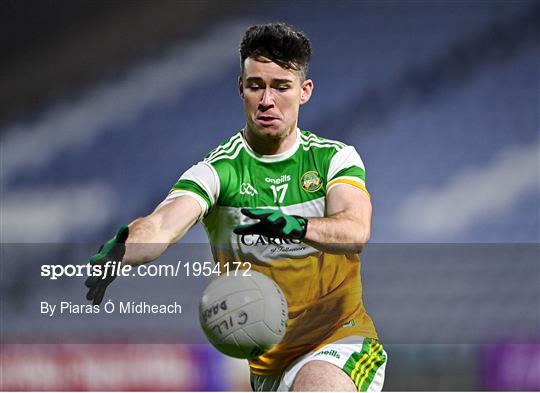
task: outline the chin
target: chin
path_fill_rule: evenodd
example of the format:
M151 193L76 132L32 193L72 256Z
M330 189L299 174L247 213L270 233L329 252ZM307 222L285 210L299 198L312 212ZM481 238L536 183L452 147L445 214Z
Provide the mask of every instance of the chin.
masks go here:
M284 138L286 134L283 130L271 128L261 128L263 129L259 129L259 131L260 135L269 139L275 140L279 140Z
M284 138L288 135L287 130L286 128L283 128L283 126L279 127L262 127L258 126L254 128L258 131L257 132L261 137L266 138L273 140L280 140Z

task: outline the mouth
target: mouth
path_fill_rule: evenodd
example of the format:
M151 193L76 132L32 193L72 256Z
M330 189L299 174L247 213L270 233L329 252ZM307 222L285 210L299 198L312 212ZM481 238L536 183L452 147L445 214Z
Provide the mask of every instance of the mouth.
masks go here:
M256 119L257 122L263 126L270 126L272 125L279 120L277 117L269 116L257 116Z

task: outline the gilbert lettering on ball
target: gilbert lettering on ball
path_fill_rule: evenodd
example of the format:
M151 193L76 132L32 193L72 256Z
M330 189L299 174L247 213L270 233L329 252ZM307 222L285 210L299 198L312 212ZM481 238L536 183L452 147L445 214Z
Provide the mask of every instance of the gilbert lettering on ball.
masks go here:
M282 291L274 281L267 276L252 270L247 271L240 271L232 275L223 275L212 281L204 291L199 308L200 323L209 341L220 351L229 356L237 358L255 358L268 351L281 341L285 335L288 312L287 303Z

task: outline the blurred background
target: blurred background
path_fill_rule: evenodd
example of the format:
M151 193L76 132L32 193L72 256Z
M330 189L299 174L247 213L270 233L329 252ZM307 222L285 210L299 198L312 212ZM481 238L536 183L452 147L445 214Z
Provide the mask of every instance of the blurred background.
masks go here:
M98 244L136 217L148 214L164 198L181 173L245 124L236 85L239 72L238 47L244 30L253 24L284 20L305 31L315 49L309 73L315 84L314 96L301 112L300 127L355 146L364 160L374 207L372 243L363 258L364 299L389 353L386 390L540 390L540 231L539 58L540 4L536 1L337 1L101 1L3 0L0 4L0 60L1 236L3 261L0 267L1 325L41 329L36 310L5 300L39 292L48 285L39 276L39 265L50 260L6 260L6 246L16 244ZM2 333L1 389L6 390L247 390L247 365L224 357L204 344L66 344L14 344ZM199 224L181 241L186 244L205 244L205 232ZM69 286L70 294L82 293L82 281ZM131 287L119 285L119 294L129 294ZM173 291L178 284L172 280L166 285ZM201 292L192 291L193 303Z

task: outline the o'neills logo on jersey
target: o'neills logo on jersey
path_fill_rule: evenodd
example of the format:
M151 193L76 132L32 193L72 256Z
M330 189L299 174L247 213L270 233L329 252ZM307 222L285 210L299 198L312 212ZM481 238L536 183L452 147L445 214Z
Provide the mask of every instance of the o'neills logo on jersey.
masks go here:
M303 243L299 240L295 239L291 239L275 238L265 237L261 235L242 235L240 238L241 243L247 246L275 245L298 244Z
M320 351L315 354L315 356L324 355L334 357L338 359L340 359L340 355L337 351L332 349L333 350L326 350Z
M302 187L305 191L312 192L318 191L322 186L322 180L319 175L317 171L308 171L303 175L300 182Z
M270 183L277 185L281 184L282 183L287 182L291 180L291 176L289 175L282 175L282 176L276 179L267 177L265 178L265 182Z

